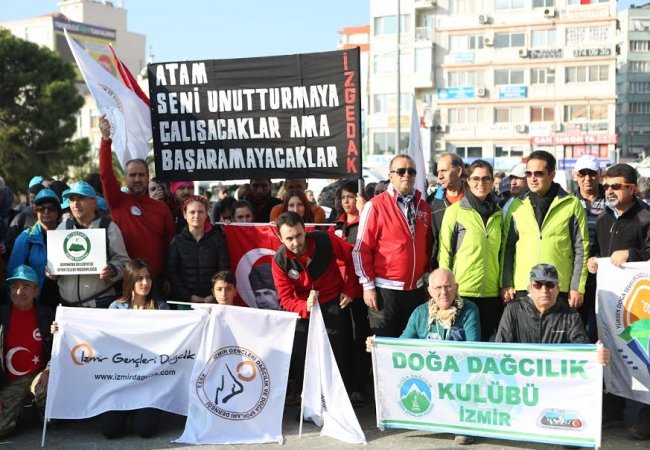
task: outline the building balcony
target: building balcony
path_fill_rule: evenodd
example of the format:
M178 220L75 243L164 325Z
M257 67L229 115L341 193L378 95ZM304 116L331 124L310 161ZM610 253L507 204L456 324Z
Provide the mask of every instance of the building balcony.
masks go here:
M436 0L415 0L414 3L414 8L415 10L424 9L431 9L435 7L436 5Z
M434 35L432 27L415 27L414 41L417 43L422 42L427 42L431 43L433 40L433 35Z
M421 72L416 72L412 74L412 83L414 88L434 88L434 76L433 71L419 71Z

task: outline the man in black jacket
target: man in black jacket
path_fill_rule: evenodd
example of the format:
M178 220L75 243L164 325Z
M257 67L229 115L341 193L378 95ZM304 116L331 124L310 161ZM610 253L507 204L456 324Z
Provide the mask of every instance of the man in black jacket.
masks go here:
M588 261L588 270L595 275L598 267L597 257L609 257L613 265L619 266L626 262L645 261L650 260L650 209L646 204L637 198L637 174L634 168L626 164L617 164L607 169L605 179L606 205L604 213L597 219L595 241L592 247L592 256ZM630 399L624 399L606 393L604 405L605 426L613 426L621 423L626 409L628 431L635 439L650 439L650 407Z
M10 292L11 302L2 306L1 316L2 330L1 338L3 351L0 378L0 437L4 437L15 429L16 422L23 410L26 397L31 394L34 398L34 405L42 412L45 406L46 391L49 374L49 361L51 354L52 342L50 327L53 320L53 314L50 309L35 302L39 290L36 272L29 266L19 265L7 280L10 284Z

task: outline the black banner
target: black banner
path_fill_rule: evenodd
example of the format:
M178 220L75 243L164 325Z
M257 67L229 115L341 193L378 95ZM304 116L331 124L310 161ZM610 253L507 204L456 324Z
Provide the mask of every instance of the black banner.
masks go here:
M162 180L220 180L262 177L333 178L361 178L361 126L359 49L341 51L257 58L156 63L148 66L156 174Z

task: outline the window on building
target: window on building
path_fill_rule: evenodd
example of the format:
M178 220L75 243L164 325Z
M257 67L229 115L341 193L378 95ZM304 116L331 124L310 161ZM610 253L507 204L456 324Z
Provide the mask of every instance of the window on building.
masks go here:
M631 20L630 21L630 31L650 31L650 19L633 19Z
M555 68L533 68L530 73L531 77L531 84L555 84Z
M566 44L571 45L594 43L600 43L608 41L610 37L610 31L608 27L575 27L573 28L567 28L566 33Z
M494 110L494 123L519 123L525 121L525 112L523 107L496 107Z
M495 85L524 84L524 71L517 69L501 69L495 70L494 81Z
M609 69L607 65L600 65L596 66L572 66L566 67L566 77L565 75L566 82L571 83L597 82L608 81L609 77Z
M464 159L469 158L480 158L483 156L482 147L470 146L466 147L462 146L454 146L454 152Z
M450 35L449 38L449 52L460 52L465 51L482 49L484 48L483 39L483 35Z
M534 8L541 7L551 7L555 5L555 0L533 0L533 6Z
M646 52L650 50L650 41L646 40L631 40L630 43L629 47L631 52Z
M524 0L495 0L495 8L498 10L519 9L524 8Z
M555 110L554 107L542 106L538 107L531 107L531 122L554 122L554 114Z
M373 60L373 74L387 74L396 73L397 69L395 57L395 52L391 52L385 54L373 55L372 62ZM409 51L402 51L400 54L400 72L411 72L413 65L413 54Z
M448 111L448 119L449 123L454 124L475 124L484 122L484 108L471 107L469 108L450 108Z
M531 34L531 47L551 47L556 45L556 29L550 29L548 30L533 30Z
M447 73L447 86L450 87L475 86L484 86L484 78L483 71L454 71Z
M480 14L486 9L485 5L489 4L491 5L492 0L449 0L449 11L450 15L475 15Z
M521 147L509 146L495 146L495 157L519 157L523 156L524 151Z
M372 134L373 148L373 154L396 154L395 148L396 134L395 132L376 132ZM408 149L409 137L409 131L402 131L400 134L400 150Z
M602 121L607 120L608 114L608 105L598 105L580 104L578 105L566 105L564 108L565 121L570 122Z
M633 61L629 62L630 67L630 71L634 73L650 73L650 62L644 61Z
M506 48L525 47L525 32L511 32L509 33L495 33L494 40L494 48Z
M397 24L396 15L392 15L390 16L382 16L374 18L374 35L376 36L392 34L397 34ZM402 14L400 17L400 29L401 33L410 33L410 14Z
M630 82L628 93L650 93L650 82L646 81L637 81L633 82Z
M374 113L394 114L396 109L396 103L395 94L374 94L373 99ZM400 109L402 114L409 113L411 112L412 95L408 93L402 93L400 97Z
M650 103L644 102L631 102L627 105L629 105L628 110L630 114L650 114Z

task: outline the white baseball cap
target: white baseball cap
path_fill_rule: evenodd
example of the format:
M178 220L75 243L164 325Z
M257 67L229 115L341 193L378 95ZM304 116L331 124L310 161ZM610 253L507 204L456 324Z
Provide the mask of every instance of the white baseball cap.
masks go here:
M573 170L576 172L587 169L593 171L598 172L600 168L598 159L591 155L584 155L578 158L576 162Z
M525 173L526 169L526 164L524 163L520 163L515 166L512 169L509 176L512 177L520 178L524 178L526 177Z

